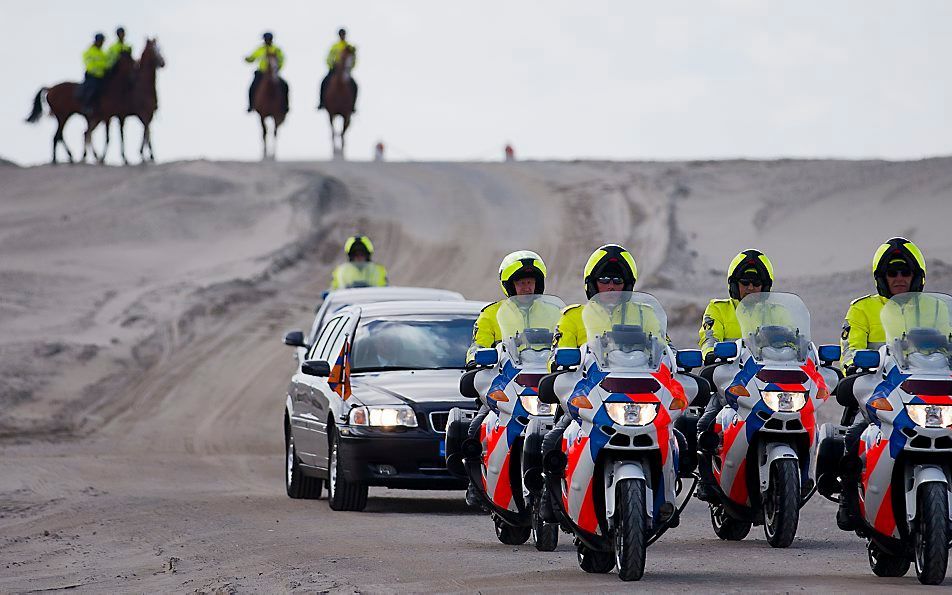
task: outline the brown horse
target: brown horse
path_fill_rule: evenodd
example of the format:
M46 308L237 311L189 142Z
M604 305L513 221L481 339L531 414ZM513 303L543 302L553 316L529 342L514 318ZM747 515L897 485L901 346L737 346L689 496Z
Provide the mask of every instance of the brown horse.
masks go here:
M349 126L354 107L354 93L351 84L351 76L350 72L354 62L353 50L348 46L340 53L331 79L328 84L324 100L324 104L328 114L332 139L332 148L334 156L343 157L345 144L344 137ZM335 128L335 116L339 116L344 120L339 136ZM340 139L339 148L337 141L338 135Z
M264 72L254 96L253 107L260 117L263 146L262 160L268 159L267 127L266 118L272 118L273 124L273 136L271 158L274 159L278 129L285 119L287 112L284 91L284 83L278 75L277 57L273 55L268 55L268 69Z
M126 117L137 116L143 125L143 132L142 143L140 147L140 158L144 163L146 145L149 150L149 159L154 162L154 154L151 143L151 136L150 125L158 106L156 86L156 70L165 66L165 62L158 45L157 38L148 38L133 76L128 101L123 105L124 109L113 116L118 120L120 137L120 150L122 158L124 164L128 164L124 148L124 122ZM108 148L110 136L110 122L106 121L106 148Z

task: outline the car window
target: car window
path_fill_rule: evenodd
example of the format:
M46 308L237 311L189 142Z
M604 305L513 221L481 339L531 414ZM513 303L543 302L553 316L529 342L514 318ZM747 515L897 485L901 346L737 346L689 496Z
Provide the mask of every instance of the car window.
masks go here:
M324 328L320 335L320 338L313 345L308 355L308 359L322 359L319 354L323 352L331 335L338 329L342 322L343 317L338 317L331 320Z
M319 359L327 361L333 366L339 354L346 328L348 325L348 316L342 316L337 319L341 321L329 335L328 342L321 348Z
M322 327L322 323L327 317L329 309L328 306L329 304L326 300L317 313L309 334L309 344L313 345L315 343L320 331Z
M353 372L387 369L428 369L461 368L465 366L466 352L471 342L474 317L454 314L426 316L419 315L390 317L362 320L355 331L351 363Z

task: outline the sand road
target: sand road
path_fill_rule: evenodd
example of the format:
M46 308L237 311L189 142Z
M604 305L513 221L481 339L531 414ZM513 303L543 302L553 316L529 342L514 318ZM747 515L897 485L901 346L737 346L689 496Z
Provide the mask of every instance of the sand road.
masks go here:
M612 591L627 588L613 575L587 575L579 570L568 535L554 554L498 544L488 518L465 509L459 493L374 490L364 513L332 513L325 502L289 500L284 493L281 415L292 359L279 340L286 329L305 327L345 237L356 229L370 234L395 284L450 287L478 299L493 299L498 290L492 278L501 255L528 246L544 255L552 272L549 288L569 301L581 298L578 270L592 249L609 240L629 244L640 264L640 285L658 295L669 310L675 343L690 345L706 298L723 293L722 268L738 249L757 245L772 257L785 288L797 290L813 311L816 340L834 340L848 300L870 291L867 264L880 240L900 232L915 238L929 258L929 287L949 292L952 237L945 232L952 209L952 160L915 162L811 162L428 164L254 164L194 162L143 168L0 168L0 591L370 591ZM834 505L817 497L804 508L797 540L788 550L772 550L757 528L744 543L722 543L713 536L705 506L692 502L681 524L650 548L643 588L660 591L889 591L919 588L915 578L878 579L869 572L863 543L835 528Z

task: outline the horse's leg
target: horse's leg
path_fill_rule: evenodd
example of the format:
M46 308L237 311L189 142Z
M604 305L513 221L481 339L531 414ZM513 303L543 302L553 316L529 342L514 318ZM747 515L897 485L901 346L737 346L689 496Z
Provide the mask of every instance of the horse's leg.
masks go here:
M148 141L148 146L150 158L150 162L155 162L154 152L151 140L151 129L149 125L146 130Z
M337 147L335 126L334 117L328 109L329 126L330 124L332 147L332 156L336 157L338 152Z
M273 123L274 124L272 137L273 139L272 145L271 160L274 161L276 160L276 152L277 142L278 130L283 120L279 120L278 118L274 118Z
M340 137L341 156L344 157L345 143L345 135L350 123L350 116L346 115L343 119L343 124Z
M63 118L57 117L58 126L53 138L52 153L52 163L57 164L57 145L62 142L66 150L70 164L73 160L68 147L63 139L63 130L67 119Z
M267 160L267 130L265 116L259 114L260 118L262 133L262 141L263 145L262 150L262 161Z
M122 161L124 165L130 165L124 151L124 124L125 116L118 117L120 141L120 150Z
M111 118L107 118L104 123L105 127L105 142L102 153L101 158L97 156L97 160L99 164L103 164L108 150L110 139ZM95 150L94 155L95 157Z

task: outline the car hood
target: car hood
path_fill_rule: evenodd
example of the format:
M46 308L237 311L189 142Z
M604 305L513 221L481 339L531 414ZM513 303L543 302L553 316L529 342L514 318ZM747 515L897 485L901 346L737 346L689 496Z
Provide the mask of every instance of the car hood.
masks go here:
M459 383L463 370L416 370L414 371L388 371L372 373L362 373L351 376L351 385L352 395L364 405L390 405L404 403L471 402L459 394Z

